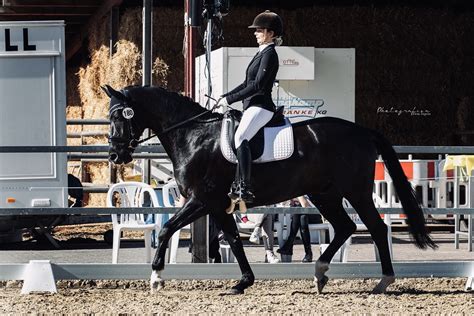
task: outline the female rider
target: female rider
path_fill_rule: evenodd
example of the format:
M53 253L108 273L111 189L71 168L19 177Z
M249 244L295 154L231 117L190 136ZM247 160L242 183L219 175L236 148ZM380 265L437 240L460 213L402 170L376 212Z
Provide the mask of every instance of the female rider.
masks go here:
M282 41L281 38L283 31L282 19L275 13L267 10L257 15L249 28L256 29L254 33L259 47L259 51L251 61L247 68L245 81L234 89L227 93L221 96L217 106L226 106L238 101L243 101L243 115L235 134L235 147L237 152L238 166L238 173L229 193L229 197L232 199L240 198L247 203L252 203L254 198L250 181L251 177L251 169L252 159L249 144L250 139L267 123L271 120L275 110L275 105L272 100L271 94L273 85L279 68L279 62L277 53L275 49L275 45L281 45Z

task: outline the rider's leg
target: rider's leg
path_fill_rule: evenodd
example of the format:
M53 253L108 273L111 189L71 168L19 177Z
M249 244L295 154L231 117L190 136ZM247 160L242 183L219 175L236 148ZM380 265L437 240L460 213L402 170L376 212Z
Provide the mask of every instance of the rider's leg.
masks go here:
M263 126L270 121L273 116L273 112L256 106L252 106L244 111L241 121L235 133L235 147L237 150L238 167L240 172L241 198L246 202L252 202L253 198L253 194L250 189L251 169L252 160L250 150L248 143Z
M251 178L251 173L252 159L248 140L244 140L241 144L237 149L237 155L239 170L241 176L240 187L240 194L241 199L248 203L252 203L254 198L253 189L252 189L250 180Z

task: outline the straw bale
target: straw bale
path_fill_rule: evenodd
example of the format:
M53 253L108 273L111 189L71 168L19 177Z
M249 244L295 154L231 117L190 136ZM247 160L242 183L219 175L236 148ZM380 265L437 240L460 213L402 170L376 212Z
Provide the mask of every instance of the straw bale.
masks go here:
M154 62L153 65L152 69L153 81L155 84L160 86L167 87L168 83L169 66L159 57L157 57Z
M118 33L118 39L129 41L135 43L138 47L142 47L142 10L139 8L129 8L124 11L120 18L119 28Z
M133 162L131 162L131 163L123 165L117 166L117 178L121 180L122 181L126 181L126 180L134 175L133 170Z
M107 97L100 88L107 81L107 71L109 63L109 50L107 46L102 46L91 54L91 63L84 68L81 67L78 73L80 79L78 87L83 107L83 117L88 119L93 118L103 118L107 117L107 106L108 102Z
M108 71L106 80L108 81L103 83L104 84L108 82L111 86L118 88L122 88L126 86L139 84L142 76L141 63L141 54L136 44L125 40L121 40L116 43L116 52L112 57Z
M106 203L107 194L103 193L89 193L85 195L87 195L87 199L86 206L93 207L106 207L107 204Z
M183 7L161 7L154 10L153 19L153 42L152 46L153 52L153 60L157 61L157 57L162 61L157 64L162 63L168 65L166 82L156 72L153 77L153 85L158 85L165 86L174 91L182 91L184 86L184 68L183 45L184 32L183 21ZM199 50L200 45L197 46Z
M99 19L93 21L89 27L88 32L88 48L89 52L93 52L100 49L104 45L108 45L109 37L109 29L110 15L106 15Z
M66 109L66 119L78 119L82 118L82 107L78 106L67 106ZM79 133L83 130L81 125L67 125L67 133ZM80 138L67 138L67 145L72 146L76 146L81 145Z
M78 68L79 67L69 67L66 71L66 97L67 99L66 104L69 106L79 106L81 105L81 101L79 93L77 87L79 83L79 77L77 76Z
M92 163L88 163L86 169L88 173L90 176L91 182L97 184L108 184L109 175L108 168L108 163L106 162L96 162Z
M109 171L107 162L100 162L98 163L89 163L85 164L85 169L84 171L88 174L90 178L90 182L96 184L109 184ZM106 206L106 195L99 193L88 194L88 198L87 205L90 206L95 206L97 207L102 206Z

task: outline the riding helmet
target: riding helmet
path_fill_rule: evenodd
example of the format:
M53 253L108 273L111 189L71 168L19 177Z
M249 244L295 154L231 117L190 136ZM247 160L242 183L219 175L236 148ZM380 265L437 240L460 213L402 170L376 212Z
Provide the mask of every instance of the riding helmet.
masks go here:
M276 37L277 36L282 36L283 32L283 25L282 20L279 15L275 13L268 10L265 10L267 11L261 13L256 16L252 24L247 28L259 28L266 29L274 31Z

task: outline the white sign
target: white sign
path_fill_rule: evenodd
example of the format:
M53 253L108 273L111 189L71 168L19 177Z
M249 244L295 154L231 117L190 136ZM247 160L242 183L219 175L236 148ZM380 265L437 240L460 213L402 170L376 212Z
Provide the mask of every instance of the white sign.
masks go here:
M0 55L37 55L58 55L62 53L62 42L57 40L63 36L64 22L33 21L21 22L12 21L10 22L2 22L0 25Z

